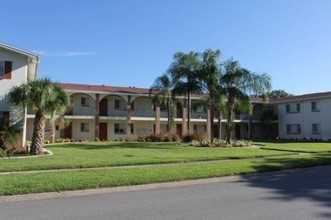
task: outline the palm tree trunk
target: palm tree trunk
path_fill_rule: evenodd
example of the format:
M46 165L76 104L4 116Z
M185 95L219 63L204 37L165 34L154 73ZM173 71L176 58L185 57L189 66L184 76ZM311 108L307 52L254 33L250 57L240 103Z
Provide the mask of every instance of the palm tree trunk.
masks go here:
M30 151L29 153L33 155L37 155L41 154L44 143L44 134L46 117L44 113L38 110L36 113L34 123L34 127L32 139L32 143L30 147Z
M219 128L218 138L221 139L222 137L221 138L222 134L222 123L221 125L222 116L223 115L219 114L218 121L218 130Z
M227 109L228 107L227 112L227 120L226 137L226 143L230 145L231 144L231 140L233 125L233 111L234 99L233 101L230 97L228 98Z
M213 127L214 128L213 124L214 120L214 109L212 105L210 108L210 146L212 146L214 138L214 131Z
M50 131L50 143L54 143L55 141L55 120L52 118L51 117L49 121Z

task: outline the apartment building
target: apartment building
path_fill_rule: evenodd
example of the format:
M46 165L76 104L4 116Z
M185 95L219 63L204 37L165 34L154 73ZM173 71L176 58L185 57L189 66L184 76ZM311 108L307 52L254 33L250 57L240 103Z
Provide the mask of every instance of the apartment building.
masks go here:
M36 54L14 47L6 44L0 43L0 117L5 117L9 118L11 123L19 124L23 129L23 145L26 139L26 133L27 129L26 124L27 113L26 109L11 108L8 103L8 94L11 88L25 83L29 80L34 80L37 76L39 61L39 56Z
M164 106L154 106L148 89L129 87L120 87L101 85L90 85L61 83L61 85L71 98L72 102L72 109L63 116L67 123L60 122L56 123L56 138L68 138L78 140L135 140L138 136L162 133L167 133L167 112ZM234 114L234 124L233 137L239 139L273 138L277 137L284 138L300 139L304 138L311 139L331 139L330 128L327 122L329 109L331 105L331 93L319 93L268 101L268 105L275 110L279 115L267 123L260 120L266 105L261 98L252 97L251 102L253 106L253 116L239 111ZM32 136L34 113L33 109L12 109L8 103L8 93L13 86L17 86L30 80L36 79L39 65L39 56L35 54L0 42L0 115L10 118L13 124L19 121L23 129L23 140L30 140ZM188 110L182 97L178 97L174 103L175 109L174 125L170 131L179 135L196 132L204 132L209 133L210 123L213 123L214 135L224 137L226 125L225 117L221 118L222 126L218 127L216 118L211 122L208 117L209 113L203 107ZM192 96L192 104L202 96L196 94ZM46 125L46 140L49 136L49 129ZM186 125L190 114L190 126Z
M331 92L326 92L322 93L316 93L303 95L299 96L295 96L274 100L273 103L277 105L278 109L279 137L283 139L296 139L319 140L331 140L331 119L330 115L331 109Z
M155 106L149 93L149 89L136 88L132 87L118 87L101 85L66 84L62 82L61 87L70 95L72 102L72 109L66 112L64 117L69 123L58 122L56 126L56 138L66 138L78 140L135 140L140 136L162 133L167 134L167 124L168 114L164 106ZM170 131L179 135L196 132L209 133L210 123L208 114L202 106L190 111L190 128L187 127L188 110L184 103L183 97L178 97L174 102L175 110L174 125ZM266 135L265 123L260 120L263 109L265 104L261 98L252 97L252 103L254 106L254 113L252 117L245 113L236 112L234 116L235 120L234 137L238 139L259 138L264 138ZM27 127L32 128L34 116L34 111L28 111L27 120ZM215 117L214 124L214 134L216 138L220 131L217 125L217 120ZM224 137L225 125L226 120L222 119L221 136ZM277 120L272 123L274 128L273 136L276 136L277 130ZM202 96L197 94L192 96L192 104ZM32 136L32 129L27 129L27 136L29 140ZM49 134L46 125L46 140Z

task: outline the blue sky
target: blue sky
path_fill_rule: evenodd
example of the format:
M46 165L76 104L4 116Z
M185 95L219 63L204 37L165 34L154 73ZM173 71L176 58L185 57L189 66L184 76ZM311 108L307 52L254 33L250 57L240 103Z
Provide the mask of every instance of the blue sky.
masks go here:
M173 54L179 51L187 52L192 51L202 52L208 48L221 50L222 54L220 62L232 57L244 67L254 72L267 73L272 77L273 89L283 89L295 95L317 92L331 91L331 1L327 0L184 0L124 0L120 1L106 0L58 0L54 1L34 0L12 0L2 2L0 18L2 22L0 34L0 41L25 49L39 53L41 57L39 77L47 76L56 81L60 82L90 84L102 84L120 86L150 87L155 78L166 71L173 59Z

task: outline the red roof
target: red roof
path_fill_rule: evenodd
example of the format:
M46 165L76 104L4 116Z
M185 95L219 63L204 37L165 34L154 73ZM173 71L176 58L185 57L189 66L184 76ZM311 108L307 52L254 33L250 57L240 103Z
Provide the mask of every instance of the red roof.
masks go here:
M81 84L63 83L59 83L60 86L65 90L87 91L96 92L104 92L117 93L138 94L145 95L149 95L149 89L144 88L126 87L109 86L103 85L91 85ZM250 98L253 103L264 103L263 99L259 97L252 96ZM202 97L205 95L203 94L192 94L192 97Z
M274 99L271 101L269 102L274 103L281 103L290 102L299 101L308 100L324 98L330 98L331 96L331 92L321 92L319 93L314 93L301 95L285 97L284 98Z

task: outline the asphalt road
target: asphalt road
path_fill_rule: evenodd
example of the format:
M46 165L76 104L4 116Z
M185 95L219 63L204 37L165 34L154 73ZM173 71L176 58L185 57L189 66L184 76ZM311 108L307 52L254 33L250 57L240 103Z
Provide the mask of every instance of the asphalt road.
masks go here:
M70 197L42 199L38 198L28 202L25 197L19 197L9 202L5 200L0 200L0 220L41 219L45 220L62 219L96 220L101 219L133 219L137 220L156 219L242 219L280 219L331 219L331 166L320 167L252 175L247 175L234 178L218 178L210 183L153 189L123 192L116 192Z

